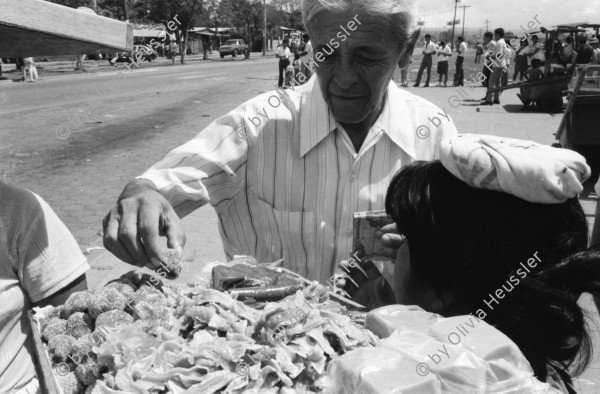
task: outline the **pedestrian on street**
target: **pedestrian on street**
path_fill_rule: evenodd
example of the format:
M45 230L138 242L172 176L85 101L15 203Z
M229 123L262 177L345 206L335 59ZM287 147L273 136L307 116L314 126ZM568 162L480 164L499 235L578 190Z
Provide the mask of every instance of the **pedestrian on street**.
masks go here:
M23 68L23 81L25 81L26 80L27 72L29 72L30 82L33 82L38 79L38 75L34 60L32 57L23 58L24 65Z
M301 72L306 76L306 80L310 79L312 75L310 64L314 61L312 56L314 55L312 43L310 40L310 35L307 33L303 35L304 43L304 48L301 54L301 64L302 62Z
M172 64L175 64L175 59L176 57L179 53L179 47L176 41L172 40L169 46L169 50L172 60Z
M505 33L503 28L499 28L494 31L495 46L494 50L489 59L492 63L492 70L489 82L487 94L485 99L480 105L489 105L500 104L499 96L500 96L499 91L491 92L490 90L501 86L501 79L503 74L507 69L507 65L506 56L508 52L504 37Z
M85 54L80 54L78 55L77 55L75 71L81 70L82 71L86 71L85 68L84 63L86 56Z
M287 68L290 64L291 52L288 46L289 41L286 37L283 41L282 45L277 48L277 57L279 60L279 72L278 87L281 88L284 86L284 81L285 75Z
M486 48L486 51L484 55L484 66L482 72L484 78L482 82L482 86L487 87L489 86L489 82L493 63L491 59L495 50L496 42L494 39L494 34L491 32L485 32L484 35L484 44ZM485 96L482 100L486 100Z
M437 87L441 87L443 78L445 78L443 83L443 87L447 87L448 73L448 58L452 56L452 52L451 48L447 45L445 41L441 41L440 46L438 50L438 59L437 71L439 75L439 82Z
M132 180L104 221L104 245L126 263L158 268L164 259L159 240L165 234L169 248L181 249L186 241L180 219L206 204L215 207L226 256L230 259L239 254L255 256L258 261L284 260L283 266L311 280L327 281L337 272L339 263L354 254L352 229L355 213L367 210L383 210L389 181L399 169L415 161L437 159L442 139L458 135L453 122L439 107L398 87L392 80L396 65L408 63L406 49L415 17L413 5L395 0L369 0L344 3L348 7L330 7L330 0L303 0L303 21L314 43L329 43L351 21L361 31L347 36L336 49L334 58L320 63L313 78L295 90L276 90L251 99L206 127L193 140L174 150L141 177ZM389 256L396 256L402 237L391 227L381 227L378 235ZM383 289L388 282L374 278ZM423 128L418 125L430 125L424 137ZM318 60L327 47L314 56ZM370 60L376 52L377 62ZM390 273L390 262L384 270ZM283 55L286 47L277 51ZM360 296L352 300L361 303Z
M529 48L527 38L522 38L520 42L520 47L516 50L515 66L514 70L513 81L516 82L518 77L520 82L522 82L524 78L528 68L528 52Z
M477 42L475 48L476 49L475 64L480 64L482 55L483 55L484 51L483 45L479 42Z
M463 66L465 57L467 50L467 45L462 36L458 37L457 55L457 59L455 65L456 69L454 79L453 86L464 86L464 73Z
M423 50L423 56L422 62L419 69L416 82L412 87L419 87L422 77L424 70L427 69L427 79L424 87L429 87L432 65L432 57L436 52L436 46L431 40L431 35L426 33L425 38L425 42Z
M503 72L501 80L501 86L507 86L509 81L509 71L512 63L512 59L514 52L514 51L510 43L505 41L506 45L506 49L505 52L504 57L506 61L506 71Z

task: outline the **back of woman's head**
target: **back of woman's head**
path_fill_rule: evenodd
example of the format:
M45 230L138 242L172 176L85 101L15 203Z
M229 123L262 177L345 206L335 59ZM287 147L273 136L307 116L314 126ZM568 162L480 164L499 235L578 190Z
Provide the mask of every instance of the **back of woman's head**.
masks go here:
M438 162L429 163L417 162L401 170L391 182L386 201L386 209L397 224L399 232L405 235L410 249L411 267L417 285L429 287L439 294L446 293L454 294L462 305L476 315L485 314L485 320L505 333L518 345L530 362L538 378L545 380L552 369L566 382L570 382L569 373L578 374L588 365L591 349L583 312L575 300L583 291L598 295L600 288L600 253L586 251L588 238L587 223L580 204L575 198L560 204L543 204L531 203L506 193L473 188L455 177ZM505 295L500 299L494 294L499 288ZM543 282L538 286L529 285L530 278L536 283ZM536 264L527 265L532 257Z

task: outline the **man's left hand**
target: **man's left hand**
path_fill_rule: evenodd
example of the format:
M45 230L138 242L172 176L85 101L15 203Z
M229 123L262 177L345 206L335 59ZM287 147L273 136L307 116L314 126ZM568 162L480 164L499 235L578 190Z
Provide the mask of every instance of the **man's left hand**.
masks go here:
M392 224L381 227L376 234L378 236L381 238L382 242L385 246L384 252L385 256L391 258L394 262L397 255L398 251L405 241L405 237L399 234L397 230L396 224Z

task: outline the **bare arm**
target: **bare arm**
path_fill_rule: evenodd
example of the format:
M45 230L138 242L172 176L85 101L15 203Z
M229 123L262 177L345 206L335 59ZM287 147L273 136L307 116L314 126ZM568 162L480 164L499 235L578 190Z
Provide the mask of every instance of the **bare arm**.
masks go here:
M50 305L55 306L63 305L72 293L87 290L87 279L85 274L82 275L67 286L54 294L38 302L33 304L33 306L42 307Z

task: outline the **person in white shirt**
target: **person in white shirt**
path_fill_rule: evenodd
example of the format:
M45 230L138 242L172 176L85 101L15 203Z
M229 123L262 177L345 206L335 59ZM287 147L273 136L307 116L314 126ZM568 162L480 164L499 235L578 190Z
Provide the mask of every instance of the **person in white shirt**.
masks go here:
M278 87L281 88L284 86L285 79L285 75L287 68L290 64L291 52L288 46L289 44L289 40L284 38L282 45L277 48L277 58L279 58L279 72Z
M41 393L34 360L32 327L28 324L27 313L33 306L59 305L64 304L70 294L87 289L86 271L90 268L77 243L66 227L46 202L37 195L29 191L0 181L0 296L2 300L0 304L0 393L31 394Z
M439 75L439 82L437 86L440 87L442 86L442 79L444 79L443 86L447 88L448 72L448 58L452 56L452 52L451 48L447 45L445 41L441 41L439 50L438 51L438 60L437 71Z
M498 91L492 92L490 90L501 86L501 80L502 76L507 70L507 62L506 57L508 53L506 43L504 39L505 32L503 28L499 28L494 31L495 46L492 54L487 56L491 62L492 71L489 79L488 90L485 100L480 104L485 105L501 104L499 98L500 94Z
M328 281L342 260L347 260L353 252L353 220L355 212L384 210L387 188L392 177L402 167L417 160L432 160L438 157L440 140L457 134L456 127L446 112L425 100L397 87L392 80L396 65L408 62L406 50L415 16L409 3L402 7L397 0L369 0L349 3L345 0L303 0L303 19L315 48L316 76L300 87L269 92L250 100L212 123L186 144L175 149L140 177L129 183L104 221L104 243L108 250L127 263L158 268L164 259L158 236L165 234L169 248L181 249L186 241L180 219L206 204L213 206L219 217L219 228L227 259L237 255L253 255L262 263L284 258L284 266L312 280ZM394 255L403 241L391 228L383 228L379 234L390 255ZM332 43L333 37L344 37L345 41Z
M29 72L30 82L33 82L38 79L38 75L34 60L32 57L28 57L23 59L24 64L23 71L23 81L27 80L26 79L26 73Z
M599 42L598 38L594 38L590 40L590 45L594 50L594 55L592 59L592 64L596 65L600 64L600 53Z
M456 64L455 63L456 69L454 79L453 86L464 86L464 73L463 66L465 57L467 50L467 45L462 36L458 37L457 57Z
M423 50L423 57L422 62L419 69L416 82L412 87L419 87L422 77L424 70L427 69L427 79L424 87L429 87L432 65L432 57L437 51L436 45L431 41L431 35L427 34L425 37L425 44Z
M531 38L532 42L531 47L531 52L529 55L532 61L534 59L539 59L542 63L542 65L544 65L546 60L544 50L544 48L537 35L533 35Z
M301 67L301 71L305 76L307 81L312 75L310 64L314 61L313 59L314 53L312 44L310 40L310 36L307 32L303 37L304 41L304 49L301 55L301 61L302 65Z

